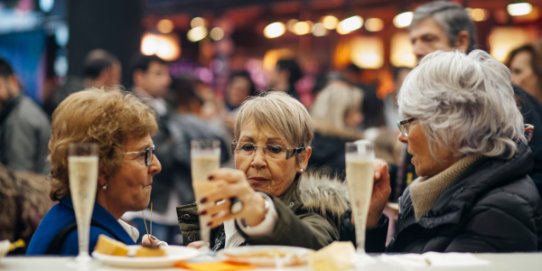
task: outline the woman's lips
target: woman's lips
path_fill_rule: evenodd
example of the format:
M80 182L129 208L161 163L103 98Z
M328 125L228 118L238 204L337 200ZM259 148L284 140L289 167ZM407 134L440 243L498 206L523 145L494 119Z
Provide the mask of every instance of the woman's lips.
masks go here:
M249 177L248 180L251 185L258 185L268 182L269 180L268 178L258 177Z

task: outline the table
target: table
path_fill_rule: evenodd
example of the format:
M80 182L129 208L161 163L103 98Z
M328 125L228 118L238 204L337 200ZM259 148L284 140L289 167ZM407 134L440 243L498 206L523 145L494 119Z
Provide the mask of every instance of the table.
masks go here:
M538 271L542 270L542 253L508 253L506 254L438 254L437 257L449 258L450 257L460 257L467 256L486 263L485 265L459 266L438 266L435 261L435 265L421 267L408 264L409 258L416 257L420 258L420 255L393 255L375 256L374 262L363 268L363 271L372 270L376 271L403 270L427 270L448 271L452 270L473 271L508 271L512 270L531 271ZM62 271L66 270L89 271L109 271L132 270L152 270L150 269L122 269L106 266L96 260L92 260L91 264L86 268L78 269L68 266L74 259L69 257L20 257L10 257L0 258L0 270L34 271L49 270L55 270ZM311 271L308 266L293 268L284 268L283 271ZM157 270L170 271L178 271L183 270L178 268L166 268ZM257 271L265 271L278 270L272 268L258 268Z

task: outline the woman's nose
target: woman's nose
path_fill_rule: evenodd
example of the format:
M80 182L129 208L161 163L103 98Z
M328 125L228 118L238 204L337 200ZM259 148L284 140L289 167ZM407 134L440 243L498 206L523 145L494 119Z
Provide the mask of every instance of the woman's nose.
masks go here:
M151 175L154 175L160 172L161 172L162 168L161 164L158 158L154 153L151 165L149 167L149 171Z
M265 156L265 152L263 148L257 148L252 157L251 166L256 167L261 167L265 166L265 161L266 157Z
M408 142L407 136L406 138L400 131L398 134L398 137L397 137L399 141L405 144L409 143Z

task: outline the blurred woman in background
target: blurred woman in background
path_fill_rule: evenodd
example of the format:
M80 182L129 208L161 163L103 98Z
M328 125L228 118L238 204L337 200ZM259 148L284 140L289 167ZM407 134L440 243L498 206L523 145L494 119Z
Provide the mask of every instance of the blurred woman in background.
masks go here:
M511 71L511 78L513 83L524 90L536 99L536 101L542 106L542 40L541 42L526 44L514 49L510 53L506 62Z
M311 116L314 129L314 138L312 142L312 146L314 150L309 163L309 169L329 175L336 176L343 181L345 177L345 143L357 140L363 138L363 134L358 128L363 121L363 117L361 113L362 91L341 80L332 80L320 91L311 108Z

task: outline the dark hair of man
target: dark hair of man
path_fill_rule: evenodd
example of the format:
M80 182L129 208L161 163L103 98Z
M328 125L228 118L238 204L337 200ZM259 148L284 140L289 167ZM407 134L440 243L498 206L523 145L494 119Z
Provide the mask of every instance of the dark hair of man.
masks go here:
M98 50L94 50L89 53L86 58L84 64L84 78L95 79L99 77L103 70L110 68L115 64L119 62L118 58L107 52L103 50L99 49Z
M192 102L196 102L202 105L204 101L196 92L196 82L194 79L183 77L179 77L172 80L170 87L170 91L168 97L170 104L175 108L181 107L187 110Z
M280 71L285 71L289 72L289 84L293 86L296 82L302 78L302 71L299 65L295 59L279 59L276 64L276 69Z
M249 72L245 70L238 70L240 71L235 71L230 74L229 78L229 82L230 82L235 78L239 77L241 78L245 78L249 83L249 96L254 96L258 94L258 92L256 88L256 86Z
M10 64L4 58L0 58L0 77L6 78L11 76L14 75L14 72Z
M132 68L132 74L133 74L137 71L147 72L150 66L153 62L160 64L167 65L168 63L164 60L156 55L152 55L148 56L144 55L140 55L133 63Z

